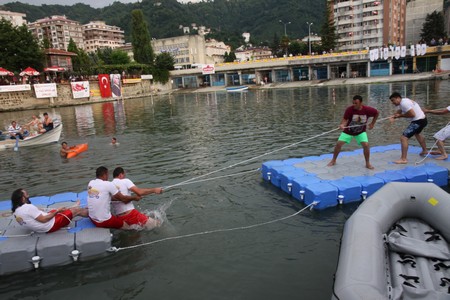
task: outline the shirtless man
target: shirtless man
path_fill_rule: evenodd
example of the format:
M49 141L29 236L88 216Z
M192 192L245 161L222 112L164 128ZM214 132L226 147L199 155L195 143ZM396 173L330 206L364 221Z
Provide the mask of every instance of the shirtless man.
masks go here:
M68 153L75 152L77 152L73 150L68 146L67 141L66 143L65 141L61 143L60 153L61 157L66 158Z
M53 121L49 116L47 112L46 111L43 115L44 117L44 121L43 119L41 133L43 133L52 130L54 127Z

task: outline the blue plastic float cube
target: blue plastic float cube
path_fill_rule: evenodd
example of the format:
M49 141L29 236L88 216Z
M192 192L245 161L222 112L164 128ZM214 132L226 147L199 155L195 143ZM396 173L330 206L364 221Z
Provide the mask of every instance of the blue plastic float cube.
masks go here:
M273 185L280 188L281 174L285 172L294 171L296 168L294 166L290 165L285 165L281 166L276 166L268 170L271 172L270 180Z
M448 183L448 178L449 174L448 173L448 169L434 164L435 163L428 163L419 167L422 169L424 169L428 176L428 179L431 179L436 185L441 186L446 186Z
M367 197L373 194L385 184L384 180L381 178L373 176L354 176L350 177L343 177L359 182L362 188L362 189L361 193L365 192L367 193Z
M305 204L308 205L314 202L319 202L314 206L314 210L315 209L321 210L326 208L331 207L337 206L338 202L338 191L337 187L333 185L328 182L319 182L315 183L308 184L305 188Z
M278 166L282 166L284 165L283 161L279 160L275 160L271 161L265 162L262 164L261 172L262 174L262 178L267 181L270 181L271 176L272 175L267 173L269 173L271 168Z
M292 186L292 191L291 193L294 198L300 201L304 201L304 199L302 199L302 195L301 191L305 191L306 186L313 183L317 183L321 181L319 178L313 175L306 175L308 176L297 177L293 179Z
M347 178L342 178L344 179L334 180L329 183L337 187L338 191L338 195L343 196L343 204L347 203L361 201L361 199L362 187L360 183L354 180Z
M292 192L292 188L293 182L296 178L300 178L304 176L306 176L310 173L305 172L304 169L300 168L295 168L295 170L287 171L280 174L280 188L285 192L289 194L293 193Z
M386 171L384 172L376 173L374 176L382 179L385 183L392 182L406 182L406 177L402 174L397 171Z
M406 177L407 182L427 182L428 178L428 175L424 168L416 167L407 167L406 169L396 171L402 174Z

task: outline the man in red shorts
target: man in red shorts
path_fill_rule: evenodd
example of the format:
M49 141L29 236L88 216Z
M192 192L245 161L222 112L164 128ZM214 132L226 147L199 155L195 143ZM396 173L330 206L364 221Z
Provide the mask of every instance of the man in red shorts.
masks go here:
M35 232L48 233L56 231L63 227L67 226L73 218L79 215L85 217L89 216L86 208L79 207L79 201L76 206L75 206L68 209L64 207L46 212L42 211L30 202L28 192L21 188L14 191L11 197L12 207L12 211L17 222L24 227Z
M120 218L111 214L111 202L120 202L127 203L135 200L137 201L141 199L140 195L131 196L123 195L113 183L108 181L109 173L106 167L100 166L96 171L96 179L90 181L88 185L88 197L87 201L88 203L89 217L96 227L123 229L129 229L129 225Z
M144 227L147 229L151 229L160 225L160 221L152 218L142 213L135 209L134 205L130 202L126 203L117 201L112 202L114 214L125 222L130 225L134 225L139 229ZM137 195L142 196L152 194L160 194L163 192L162 188L140 188L136 186L133 182L126 177L124 169L118 166L113 172L113 179L112 183L115 184L122 194L127 195L131 195L131 191Z

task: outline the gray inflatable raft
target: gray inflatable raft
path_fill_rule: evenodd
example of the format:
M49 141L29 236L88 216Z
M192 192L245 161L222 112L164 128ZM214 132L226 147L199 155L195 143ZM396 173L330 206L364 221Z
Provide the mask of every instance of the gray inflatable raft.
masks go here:
M346 222L340 250L338 266L334 282L332 299L350 300L375 299L450 299L450 254L448 241L450 241L450 195L433 183L415 183L393 182L387 184L364 202Z

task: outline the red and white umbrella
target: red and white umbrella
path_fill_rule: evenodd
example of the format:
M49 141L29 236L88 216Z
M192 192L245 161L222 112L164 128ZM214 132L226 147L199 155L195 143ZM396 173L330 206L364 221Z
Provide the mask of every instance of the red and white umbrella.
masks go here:
M0 76L14 76L14 73L10 71L9 71L6 69L0 67Z
M49 66L51 67L44 68L44 72L64 72L66 69L62 67L56 66Z
M28 67L19 74L21 76L26 76L24 75L32 76L36 76L41 75L39 74L41 73L36 70L30 67Z

